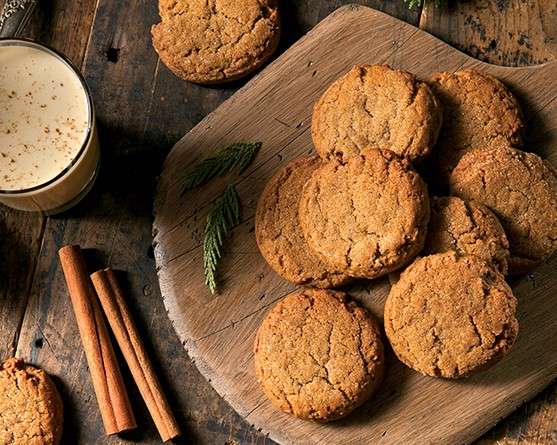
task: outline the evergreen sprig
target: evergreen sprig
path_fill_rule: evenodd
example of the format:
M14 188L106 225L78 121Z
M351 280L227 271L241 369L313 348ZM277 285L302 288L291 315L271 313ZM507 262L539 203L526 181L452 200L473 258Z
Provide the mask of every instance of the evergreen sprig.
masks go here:
M238 142L229 145L218 152L213 156L205 159L195 164L187 174L184 183L183 193L206 183L217 176L222 176L232 172L235 168L241 173L250 165L262 146L261 142L250 143Z
M408 8L411 9L422 6L425 0L406 0L404 1L408 4ZM438 7L448 3L448 0L435 0L435 6Z
M204 235L203 250L204 260L205 282L212 294L215 294L217 290L217 283L216 272L219 261L222 255L221 249L224 241L227 237L234 226L240 223L240 206L238 193L232 184L226 190L216 201L214 207L208 215Z

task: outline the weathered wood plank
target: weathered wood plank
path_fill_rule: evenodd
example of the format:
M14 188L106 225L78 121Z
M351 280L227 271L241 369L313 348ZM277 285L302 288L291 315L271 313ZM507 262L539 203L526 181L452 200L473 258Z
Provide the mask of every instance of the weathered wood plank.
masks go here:
M553 0L536 0L532 1L508 0L449 1L450 6L436 7L434 0L426 0L420 20L420 27L476 58L491 63L508 66L524 66L538 64L557 59L557 2Z
M304 34L311 30L314 26L335 10L344 5L351 4L357 4L371 7L398 18L418 27L420 16L421 8L409 9L406 3L402 0L389 1L375 0L312 0L306 1L286 0L281 3L283 18L283 29L286 33L286 37L289 44L293 43L292 37L295 41Z
M20 326L26 306L32 278L40 246L43 230L42 220L40 216L31 217L21 212L13 211L4 207L0 207L0 250L3 260L0 264L0 330L0 361L14 355L18 339Z
M554 384L548 387L533 400L525 404L515 412L504 420L481 439L474 445L552 445L557 443L557 384Z
M31 32L38 41L48 44L65 54L76 66L81 67L87 50L87 45L89 41L90 31L95 15L97 0L76 0L72 1L39 2L39 9L35 14L26 32Z

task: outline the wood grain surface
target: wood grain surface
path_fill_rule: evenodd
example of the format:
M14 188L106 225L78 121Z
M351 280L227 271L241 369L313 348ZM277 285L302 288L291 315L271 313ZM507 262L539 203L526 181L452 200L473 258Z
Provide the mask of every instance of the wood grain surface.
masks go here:
M399 444L406 443L446 445L471 442L526 399L531 398L557 377L557 348L547 348L547 342L557 330L555 288L557 259L513 284L520 303L520 339L511 356L492 370L464 381L446 381L419 376L390 356L386 380L376 398L344 421L323 425L303 421L279 412L270 403L259 388L253 367L253 343L257 328L270 307L291 290L292 286L273 273L258 252L253 232L255 204L267 181L277 169L302 154L311 151L311 113L313 105L329 84L357 63L387 63L393 67L410 71L422 79L437 71L453 71L465 67L473 67L498 77L511 87L521 100L529 127L528 148L557 163L557 61L530 68L505 68L479 62L413 26L371 9L352 5L337 10L287 51L270 66L200 123L174 147L165 162L155 204L155 254L163 298L174 326L189 354L214 387L240 414L279 442L284 444L367 443ZM205 157L214 149L234 141L263 141L263 147L254 165L233 181L244 203L242 220L226 250L222 268L222 289L219 295L211 295L204 284L200 238L211 203L223 189L223 180L182 196L183 173L195 159ZM384 300L390 288L387 279L371 281L368 286L348 290L381 320Z
M126 271L128 294L140 329L146 333L146 342L188 437L188 443L219 444L260 444L273 442L234 412L215 392L184 353L166 315L159 292L151 249L151 200L154 182L165 154L176 141L241 86L243 82L224 88L203 88L177 80L157 59L151 47L148 30L158 19L155 1L115 2L107 0L54 0L41 2L37 14L25 34L65 52L83 70L92 90L98 113L103 154L101 176L91 196L69 213L49 219L0 207L0 248L3 258L0 269L0 359L17 354L55 374L66 404L66 425L63 443L74 444L161 443L137 392L131 393L142 430L125 437L103 438L101 421L92 392L91 383L55 253L62 244L78 242L88 248L92 263L112 266ZM466 8L435 9L432 2L410 11L402 0L362 0L357 2L382 10L417 26L428 13L427 30L469 53L498 64L523 65L554 58L555 26L557 15L555 0L494 0L465 2ZM557 385L553 384L532 402L526 404L484 437L484 444L551 444L557 442ZM282 52L330 13L351 0L281 0L284 22ZM528 14L527 25L523 20L526 2L542 14ZM493 40L498 50L479 55L475 47L493 46Z
M433 33L437 36L474 57L487 62L508 66L520 66L540 64L557 58L557 2L553 0L525 1L520 0L479 0L469 1L450 2L450 14L445 9L435 7L433 2L427 2L422 12L419 23L420 28Z

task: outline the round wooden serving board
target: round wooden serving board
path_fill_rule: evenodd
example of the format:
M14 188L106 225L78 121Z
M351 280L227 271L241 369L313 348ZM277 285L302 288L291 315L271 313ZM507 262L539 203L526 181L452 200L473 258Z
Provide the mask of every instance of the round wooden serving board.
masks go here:
M258 198L266 182L277 169L297 156L311 151L310 124L313 104L328 85L355 64L385 63L426 78L434 71L454 71L464 67L473 67L498 77L511 87L521 101L528 121L527 150L537 152L557 165L557 62L529 68L505 68L482 63L465 55L425 32L389 16L365 7L346 6L333 13L198 125L175 146L166 160L155 204L154 245L161 289L170 318L188 353L217 391L248 421L282 444L450 444L470 442L557 377L557 291L556 260L542 266L532 275L513 282L513 288L519 300L520 336L513 352L493 369L465 380L449 381L424 377L406 368L391 356L384 385L376 397L346 419L325 425L302 421L277 411L264 397L254 375L252 346L256 330L269 308L294 288L268 268L258 251L254 237L254 212ZM212 296L204 284L201 241L206 214L213 200L231 179L219 180L181 197L181 181L187 168L195 161L235 141L263 141L263 147L252 166L240 177L233 178L243 204L242 224L236 228L226 249L220 270L222 287L220 295ZM384 300L389 290L388 279L379 279L362 288L348 291L381 319Z

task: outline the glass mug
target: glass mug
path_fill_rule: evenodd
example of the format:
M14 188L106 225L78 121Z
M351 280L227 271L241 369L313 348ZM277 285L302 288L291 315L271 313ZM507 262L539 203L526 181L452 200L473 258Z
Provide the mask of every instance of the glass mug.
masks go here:
M100 153L95 120L94 108L90 92L81 74L66 57L52 49L38 43L22 39L6 38L0 40L0 203L19 210L38 211L48 215L65 211L79 202L93 186L99 170Z

